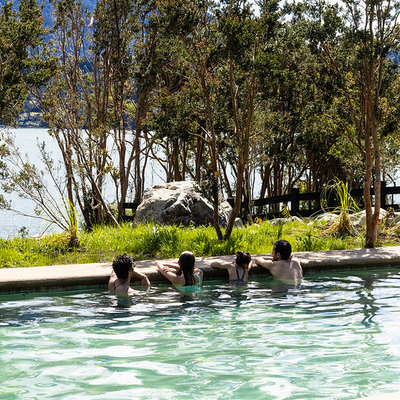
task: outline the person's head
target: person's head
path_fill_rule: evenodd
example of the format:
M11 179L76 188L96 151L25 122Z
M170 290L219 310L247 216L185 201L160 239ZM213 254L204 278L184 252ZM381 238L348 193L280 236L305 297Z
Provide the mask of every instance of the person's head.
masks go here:
M180 255L178 263L183 274L185 278L185 285L188 286L193 285L195 282L193 276L194 267L195 263L195 257L193 253L189 251L185 251L180 254Z
M135 265L133 261L132 257L125 254L123 254L115 258L112 265L114 271L116 275L119 279L128 279L130 273Z
M251 261L251 255L247 252L241 251L237 251L236 256L236 265L243 268L248 268L249 265Z
M287 260L290 258L292 249L291 250L291 246L289 242L285 240L279 240L274 243L273 248L272 254L275 261L282 260Z

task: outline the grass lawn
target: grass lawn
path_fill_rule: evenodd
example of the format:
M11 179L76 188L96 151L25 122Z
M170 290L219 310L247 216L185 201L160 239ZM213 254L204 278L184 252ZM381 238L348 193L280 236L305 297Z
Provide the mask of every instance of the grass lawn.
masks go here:
M96 227L92 232L81 231L79 234L80 246L76 248L67 246L68 238L65 234L46 235L41 238L16 238L8 240L0 240L0 267L23 267L77 263L108 262L113 260L115 256L124 253L132 255L135 260L177 258L182 251L191 249L197 257L227 255L233 254L238 250L248 251L252 254L270 253L274 242L279 239L287 239L291 244L294 252L325 250L335 250L357 248L363 247L364 239L362 235L343 237L327 234L327 223L305 220L282 223L267 221L240 228L235 228L230 238L225 241L218 241L215 231L213 227L192 227L162 226L147 224L133 228L127 223L118 228L107 226ZM387 230L381 230L377 246L391 246L400 244L399 237Z

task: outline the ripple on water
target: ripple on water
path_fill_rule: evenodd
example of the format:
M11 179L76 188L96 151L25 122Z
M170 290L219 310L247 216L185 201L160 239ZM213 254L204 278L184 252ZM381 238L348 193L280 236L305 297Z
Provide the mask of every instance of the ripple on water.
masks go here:
M236 291L224 283L206 284L203 293L185 297L164 285L157 285L147 294L122 302L104 293L67 293L36 297L0 299L0 314L2 323L0 361L4 367L0 376L1 397L5 393L12 398L112 398L173 398L286 399L355 398L375 393L379 387L383 391L398 390L400 361L399 325L400 301L399 295L400 279L374 272L371 276L336 276L309 280L302 291L278 293L268 278Z

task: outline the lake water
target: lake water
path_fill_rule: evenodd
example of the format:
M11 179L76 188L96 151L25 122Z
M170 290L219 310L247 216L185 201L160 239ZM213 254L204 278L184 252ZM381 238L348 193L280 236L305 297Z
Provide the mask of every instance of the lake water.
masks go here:
M284 292L275 287L273 279L259 276L245 288L231 288L223 281L204 281L203 294L181 295L165 284L153 285L149 292L126 301L120 301L104 292L94 290L13 295L0 295L0 399L17 399L236 399L269 400L352 399L398 391L400 386L400 269L392 268L387 270L343 272L320 276L307 276L308 280L300 290Z
M29 162L41 167L40 155L37 143L45 142L48 151L52 153L53 157L56 162L61 159L61 154L54 139L49 136L46 129L15 129L10 131L15 134L15 141L22 154L26 156ZM30 218L10 211L0 210L0 238L10 238L18 236L20 228L25 227L30 236L41 234L47 228L48 223L36 218ZM164 182L161 169L156 163L149 161L147 168L145 187L150 187ZM21 198L14 194L5 196L12 201L12 207L17 210L25 214L34 215L35 205L33 201ZM112 192L106 197L110 203L115 199ZM53 227L47 230L57 232L57 227ZM48 187L52 186L51 180L47 178ZM51 192L56 193L54 189Z

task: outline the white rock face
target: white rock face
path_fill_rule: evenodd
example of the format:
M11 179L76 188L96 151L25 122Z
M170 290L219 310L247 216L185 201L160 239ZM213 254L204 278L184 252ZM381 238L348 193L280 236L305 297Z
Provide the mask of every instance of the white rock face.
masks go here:
M212 224L213 214L213 208L211 203L205 198L201 194L196 182L192 181L182 181L180 182L172 182L150 188L145 191L142 202L138 207L135 214L134 224L149 222L172 225L182 225L187 226L192 225L196 226L203 225ZM226 225L232 209L228 202L223 202L220 206L219 214L220 222L222 226Z

